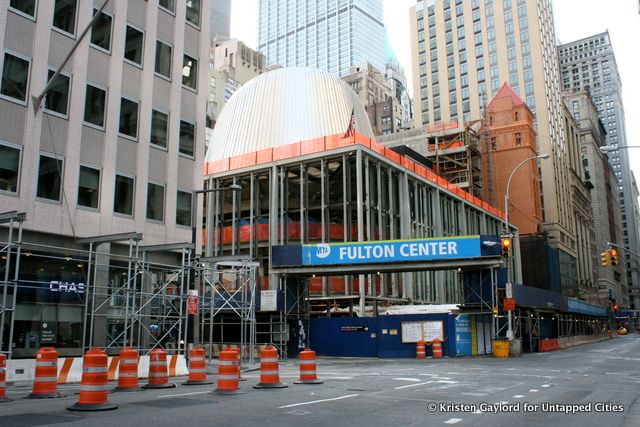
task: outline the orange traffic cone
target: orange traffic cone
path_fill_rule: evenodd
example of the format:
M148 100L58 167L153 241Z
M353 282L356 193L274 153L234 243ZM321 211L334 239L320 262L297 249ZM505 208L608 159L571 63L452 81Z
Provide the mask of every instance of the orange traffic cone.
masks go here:
M66 395L58 393L57 388L57 375L58 353L53 347L42 347L37 353L36 358L35 375L32 393L25 398L54 398L63 397Z
M300 352L300 380L293 382L296 384L321 384L324 382L317 379L316 362L316 352L309 349Z
M182 383L184 385L196 385L211 384L214 382L207 379L205 356L205 350L200 346L194 346L189 352L189 363L188 365L189 377L187 381Z
M283 388L288 387L286 384L280 383L278 359L278 352L273 346L269 345L263 349L261 353L260 376L260 383L252 387L258 389L269 388Z
M79 395L79 401L74 405L67 407L68 410L77 411L94 411L113 410L118 408L117 405L109 403L107 398L108 394L107 386L108 382L108 357L102 350L93 348L86 352L83 359L83 371Z
M139 355L136 349L130 348L125 348L120 351L119 357L118 386L112 391L119 392L142 391L138 379L138 367Z
M238 370L239 368L236 362L236 352L225 350L219 353L218 375L217 388L212 393L219 395L228 395L244 393L245 392L239 389Z
M167 362L167 352L161 349L155 349L150 352L148 382L146 385L142 386L142 388L171 388L176 387L176 383L168 383Z
M0 352L0 403L8 402L13 400L6 397L6 356Z

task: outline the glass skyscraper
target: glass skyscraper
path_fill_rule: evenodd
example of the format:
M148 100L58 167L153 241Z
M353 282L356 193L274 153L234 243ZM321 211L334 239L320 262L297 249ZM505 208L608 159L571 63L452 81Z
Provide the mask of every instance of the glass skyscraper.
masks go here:
M268 65L301 66L325 70L340 77L348 74L350 67L368 62L379 70L385 70L385 53L383 11L382 0L261 0L259 11L259 50L266 55Z

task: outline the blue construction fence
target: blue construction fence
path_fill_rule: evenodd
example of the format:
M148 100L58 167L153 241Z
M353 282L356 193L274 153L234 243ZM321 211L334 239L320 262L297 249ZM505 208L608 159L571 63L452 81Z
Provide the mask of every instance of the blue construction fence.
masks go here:
M350 357L407 358L416 358L416 342L403 342L403 323L428 322L441 321L444 341L442 347L444 356L469 356L477 354L487 354L491 352L490 316L447 313L429 314L386 315L367 318L350 317L318 318L311 319L310 330L310 344L317 354L323 356ZM431 356L431 346L427 346L427 354Z

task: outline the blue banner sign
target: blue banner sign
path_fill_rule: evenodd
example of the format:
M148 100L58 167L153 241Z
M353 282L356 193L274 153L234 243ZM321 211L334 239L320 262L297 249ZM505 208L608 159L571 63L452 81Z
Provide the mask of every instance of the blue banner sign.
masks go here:
M362 264L367 263L383 263L430 260L442 260L481 257L481 247L480 236L465 236L461 237L419 239L386 241L377 241L330 244L324 243L302 246L302 265Z

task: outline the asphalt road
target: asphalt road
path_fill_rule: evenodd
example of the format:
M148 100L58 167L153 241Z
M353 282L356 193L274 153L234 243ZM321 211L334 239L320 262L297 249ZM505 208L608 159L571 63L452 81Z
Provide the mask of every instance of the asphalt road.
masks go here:
M297 376L296 361L282 362L280 368L281 380L289 384L288 388L255 390L251 387L258 382L258 372L248 372L240 385L245 394L226 396L209 394L216 385L182 386L172 389L108 395L110 402L120 406L114 411L75 413L64 409L77 401L77 385L59 387L69 396L58 399L32 400L21 398L30 392L30 386L9 386L7 393L14 401L0 404L0 427L57 425L74 426L251 426L411 426L415 425L532 426L572 426L589 427L640 426L640 373L637 366L640 361L640 336L631 335L598 343L550 353L529 354L519 358L504 359L484 358L406 359L320 358L318 362L318 376L325 381L320 385L292 385ZM178 384L185 379L172 379Z

